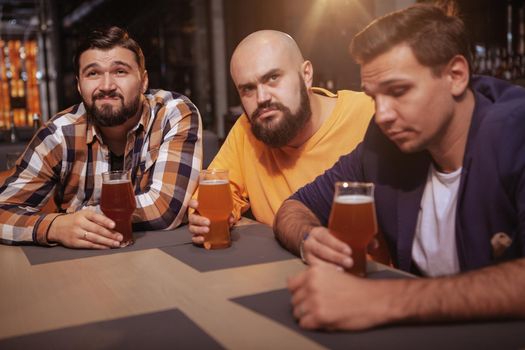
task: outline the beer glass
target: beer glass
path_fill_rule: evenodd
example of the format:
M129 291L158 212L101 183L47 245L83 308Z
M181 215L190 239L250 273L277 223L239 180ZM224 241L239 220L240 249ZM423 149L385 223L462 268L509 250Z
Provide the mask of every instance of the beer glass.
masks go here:
M377 223L374 202L374 185L370 183L346 182L336 182L335 189L334 199L329 219L328 227L331 233L337 238L347 243L352 248L352 258L354 262L354 266L346 271L358 276L366 277L366 260L367 246L377 232Z
M102 173L103 180L101 197L100 202L100 208L105 215L114 221L116 225L114 230L122 234L123 238L120 247L124 247L134 243L132 232L132 224L131 220L132 214L136 208L136 202L131 183L129 171L111 171Z
M233 203L228 176L228 170L218 169L209 169L200 171L198 198L199 205L198 209L200 214L210 220L210 231L204 235L205 239L204 246L207 249L217 249L226 248L231 245L231 240L229 226L229 217L233 208Z

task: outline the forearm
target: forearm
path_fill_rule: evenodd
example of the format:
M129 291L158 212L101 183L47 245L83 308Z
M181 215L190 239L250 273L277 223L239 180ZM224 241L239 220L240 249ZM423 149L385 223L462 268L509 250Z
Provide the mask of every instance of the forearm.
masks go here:
M0 217L9 217L8 221L0 223L0 239L3 244L13 245L30 243L42 245L53 245L53 243L49 242L47 237L48 231L55 218L64 214L51 213L53 214L46 214L30 212L16 207L12 207L4 204L0 206Z
M518 260L450 277L432 279L410 280L399 281L396 287L398 293L393 293L392 306L397 309L399 319L411 321L437 321L500 318L525 318L525 299L523 295L525 288L525 257ZM390 294L393 290L386 290Z
M39 178L37 175L28 180L25 178L16 178L0 192L0 217L4 218L0 223L0 238L4 244L16 244L31 243L45 245L49 245L47 238L47 234L49 227L54 219L59 214L46 214L40 211L43 206L51 199L53 191L52 184L44 179Z
M154 230L173 229L181 224L187 211L188 203L191 198L191 193L194 191L197 184L197 173L187 182L187 185L179 188L172 186L173 190L171 193L164 193L156 191L152 189L136 197L137 203L137 208L132 216L134 231ZM167 188L164 185L164 190Z
M179 225L186 214L188 203L197 185L199 173L202 161L202 134L200 116L196 110L188 110L182 115L175 113L169 116L163 128L164 132L158 154L152 166L148 169L139 185L142 191L136 195L137 207L133 216L134 230L149 230L172 229Z
M294 200L286 200L278 211L275 218L273 227L275 235L279 242L287 249L297 255L299 255L299 245L305 234L309 232L313 228L321 225L318 219L305 205L298 201Z

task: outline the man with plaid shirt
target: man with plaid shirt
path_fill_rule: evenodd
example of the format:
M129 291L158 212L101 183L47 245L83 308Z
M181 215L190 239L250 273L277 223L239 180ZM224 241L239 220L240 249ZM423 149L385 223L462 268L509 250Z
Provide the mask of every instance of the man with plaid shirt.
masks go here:
M0 186L0 239L3 244L35 244L48 245L61 244L70 248L106 249L119 246L123 235L113 230L115 223L101 213L98 206L102 185L102 173L111 170L129 170L133 184L137 207L132 218L134 230L151 230L172 229L180 224L186 212L187 204L196 186L202 158L201 121L198 110L188 98L176 93L159 90L147 91L148 77L141 48L125 31L116 26L99 31L94 31L79 47L74 60L79 92L83 102L58 114L37 132L8 178ZM50 200L55 200L58 209L56 213L44 213L39 210Z

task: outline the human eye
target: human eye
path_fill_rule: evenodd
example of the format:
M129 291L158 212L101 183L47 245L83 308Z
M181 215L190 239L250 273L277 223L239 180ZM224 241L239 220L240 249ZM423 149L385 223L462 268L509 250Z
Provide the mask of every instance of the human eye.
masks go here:
M255 87L250 85L246 85L239 88L239 93L242 95L248 95L252 92L254 91Z
M406 86L394 86L390 88L389 87L388 94L394 97L400 97L404 95L408 90L408 87Z
M126 69L122 68L119 68L114 71L115 75L120 76L124 76L128 73Z
M99 74L99 72L98 71L93 69L94 70L89 70L85 72L85 76L89 78L93 78L98 76Z
M269 75L267 81L270 84L277 84L279 82L281 75L277 73L272 73L274 74Z

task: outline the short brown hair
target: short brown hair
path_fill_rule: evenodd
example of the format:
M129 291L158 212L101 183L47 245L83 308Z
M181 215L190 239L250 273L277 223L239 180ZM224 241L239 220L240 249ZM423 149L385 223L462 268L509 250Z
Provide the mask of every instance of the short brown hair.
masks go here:
M449 6L445 9L439 6L427 4L418 4L386 15L375 20L355 36L351 43L350 50L352 57L360 64L368 62L399 44L406 43L412 50L419 63L430 68L435 75L440 75L443 67L456 55L463 55L468 63L470 72L471 62L471 49L463 21L456 14L455 6Z
M145 59L141 48L135 40L131 38L126 30L115 26L106 28L98 29L91 32L84 41L82 41L78 47L73 61L75 74L78 78L79 72L79 60L82 53L88 50L93 49L109 50L115 47L120 47L128 49L135 54L135 58L141 72L144 72L145 68Z

